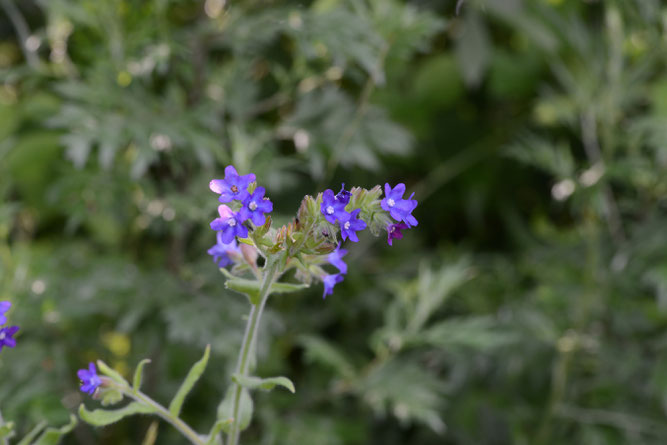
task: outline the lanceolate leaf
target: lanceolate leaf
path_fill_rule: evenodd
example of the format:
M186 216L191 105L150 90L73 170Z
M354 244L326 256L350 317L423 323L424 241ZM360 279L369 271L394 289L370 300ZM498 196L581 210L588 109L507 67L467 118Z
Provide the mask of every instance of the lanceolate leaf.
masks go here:
M101 373L109 377L113 380L122 385L128 385L127 381L116 371L114 370L101 360L97 360L97 366L100 370Z
M295 388L291 380L283 376L267 378L262 378L254 376L245 376L238 374L233 374L232 380L247 389L257 389L257 388L269 391L273 389L276 386L282 386L294 394Z
M133 383L133 391L137 392L141 389L140 388L142 381L143 369L145 365L151 362L151 360L149 359L143 359L137 366L134 374Z
M109 410L97 409L93 411L88 411L82 403L79 408L79 415L82 420L94 426L104 426L109 425L118 421L125 417L137 414L146 414L155 413L154 409L146 405L141 404L137 402L132 402L123 408L115 410Z
M204 355L201 359L192 366L186 378L174 397L169 406L169 410L174 416L178 417L185 399L203 373L207 365L210 353L210 345L207 345Z

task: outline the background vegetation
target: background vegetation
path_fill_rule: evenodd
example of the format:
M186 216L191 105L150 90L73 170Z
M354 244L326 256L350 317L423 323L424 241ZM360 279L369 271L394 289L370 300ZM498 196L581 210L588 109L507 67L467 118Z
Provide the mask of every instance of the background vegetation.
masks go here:
M243 437L246 444L662 444L667 436L667 12L659 0L574 1L558 0L465 1L457 14L455 0L196 1L192 0L0 0L0 298L15 302L11 319L22 327L18 348L0 353L0 409L24 431L41 419L63 424L82 400L75 371L99 357L126 373L143 357L153 359L144 378L147 390L165 402L209 342L214 350L209 369L185 407L185 418L200 430L211 424L229 378L241 337L246 302L223 288L224 279L205 252L216 240L207 223L215 217L217 201L206 185L231 162L242 172L254 171L272 199L279 223L292 218L303 195L339 186L405 182L420 203L415 213L421 224L392 247L368 235L350 249L351 273L324 302L319 288L271 300L259 343L260 374L291 376L297 395L276 391L255 397L256 418ZM80 424L65 444L141 444L151 419L134 418L100 431ZM156 444L182 443L177 433L160 424Z

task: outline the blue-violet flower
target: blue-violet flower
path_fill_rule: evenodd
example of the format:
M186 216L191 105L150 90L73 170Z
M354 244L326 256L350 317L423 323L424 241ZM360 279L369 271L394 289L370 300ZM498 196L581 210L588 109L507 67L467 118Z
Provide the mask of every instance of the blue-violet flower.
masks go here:
M349 252L345 249L341 249L339 245L334 251L329 254L327 259L329 263L338 268L340 274L347 274L347 265L342 258Z
M221 239L224 244L229 244L233 241L235 236L242 238L246 238L248 235L248 229L243 224L238 214L234 212L226 205L220 205L218 209L220 217L213 220L210 224L211 229L218 231L222 231Z
M266 218L265 213L270 213L273 209L273 204L268 198L264 198L265 190L263 187L257 187L253 194L248 196L243 202L243 206L239 211L239 216L242 222L249 219L257 226L261 226L265 224Z
M327 295L331 295L333 293L333 289L335 285L343 280L343 276L339 273L340 274L329 274L322 276L322 280L324 285L324 289L323 298L326 298Z
M367 226L364 220L358 219L358 216L361 210L362 209L357 209L349 213L344 219L340 219L341 233L343 240L349 239L354 242L358 242L359 240L356 232L365 229Z
M323 192L323 200L321 206L321 212L329 223L335 224L337 218L340 221L346 218L349 214L344 210L346 203L340 200L337 200L336 197L331 189L328 189Z
M7 301L0 301L0 325L4 325L7 321L5 314L11 307L11 302Z
M13 337L15 333L19 330L19 326L10 326L8 327L0 328L0 352L4 346L5 347L14 348L16 345L16 341Z
M93 395L95 391L102 383L101 378L97 374L95 365L91 362L88 369L82 369L78 370L77 375L81 381L80 391Z
M340 202L341 202L346 205L349 203L351 195L350 191L345 190L345 184L343 183L340 191L335 195L335 199Z
M231 164L225 168L225 179L215 179L210 181L209 188L214 192L220 194L219 201L222 203L227 203L236 200L242 201L247 198L249 194L247 189L250 183L254 182L256 178L255 174L251 173L246 175L239 175L236 170Z
M387 182L385 185L385 197L381 202L381 207L386 211L390 213L391 217L398 221L404 221L409 227L418 225L418 222L415 217L411 214L417 205L417 201L412 199L413 194L406 200L402 198L405 192L405 184L401 183L398 184L392 189Z
M409 226L403 222L400 222L395 224L391 224L387 227L388 237L388 243L391 247L393 239L402 239L403 235L401 231L409 228Z
M214 262L221 268L225 267L233 262L229 254L239 254L240 250L235 239L234 239L229 243L224 243L222 240L223 232L219 231L216 236L217 238L217 243L206 252L213 257Z

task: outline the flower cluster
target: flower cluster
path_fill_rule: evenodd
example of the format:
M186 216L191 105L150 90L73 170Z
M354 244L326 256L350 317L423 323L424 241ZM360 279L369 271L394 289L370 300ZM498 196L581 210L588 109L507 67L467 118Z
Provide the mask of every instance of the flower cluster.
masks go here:
M7 319L5 314L8 312L11 307L11 302L7 301L0 301L0 352L4 347L14 348L16 345L16 341L13 337L20 328L17 326L7 326L1 327L7 323Z
M248 228L244 223L249 220L256 226L263 226L266 221L266 215L273 210L273 203L265 196L265 189L261 187L255 187L255 174L240 175L232 165L225 167L225 178L211 180L209 187L214 192L220 194L219 201L224 204L218 207L219 217L210 223L210 227L220 233L219 241L208 253L214 256L215 261L219 263L220 260L216 258L216 254L221 248L212 253L210 252L220 245L231 245L237 237L242 239L248 237ZM231 203L237 209L234 210L225 204ZM225 250L225 255L228 255L228 250ZM220 259L222 255L217 255Z
M348 213L345 209L350 201L351 192L345 190L344 183L340 192L335 195L331 189L326 189L322 196L321 212L329 223L334 224L339 223L342 238L345 240L349 239L354 242L358 242L358 237L356 233L366 228L367 226L366 222L358 218L361 209L356 209Z
M343 241L359 242L358 232L368 228L376 236L386 229L388 245L403 237L403 231L417 225L418 221L412 214L418 203L413 199L414 193L404 200L406 186L402 182L393 187L385 183L383 199L380 185L370 189L355 187L346 191L344 183L337 194L329 188L316 197L305 196L294 222L273 230L267 216L273 209L273 204L265 195L265 188L257 186L255 174L239 175L234 166L225 167L225 179L215 179L210 182L210 189L219 195L219 217L210 223L210 227L217 232L217 243L207 251L219 267L223 268L244 258L252 267L256 267L253 259L247 260L246 253L250 248L256 256L258 252L265 256L282 252L285 267L301 267L303 282L309 282L313 278L320 279L324 285L324 296L332 294L334 286L343 280L348 268L341 258L348 252L336 244L338 230ZM324 258L339 270L331 275L318 267L308 266L322 263ZM247 241L249 230L253 231L252 239Z
M405 184L401 183L397 184L393 189L387 182L385 185L385 197L381 202L381 207L390 214L391 217L399 223L391 224L387 227L388 237L388 244L392 245L393 239L401 239L403 236L402 231L413 226L417 226L418 222L412 214L417 205L417 201L413 199L414 191L408 199L402 199L406 189Z
M93 395L98 387L102 384L102 379L98 376L95 365L92 361L89 365L88 369L82 369L78 370L77 375L81 381L80 391Z

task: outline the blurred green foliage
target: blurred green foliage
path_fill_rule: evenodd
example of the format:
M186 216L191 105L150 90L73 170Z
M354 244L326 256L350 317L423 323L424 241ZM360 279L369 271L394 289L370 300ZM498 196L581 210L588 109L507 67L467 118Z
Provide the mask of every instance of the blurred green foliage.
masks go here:
M63 426L83 399L74 372L99 357L129 377L141 358L152 358L144 373L144 387L165 403L208 343L213 348L208 370L183 408L183 417L200 431L211 424L234 365L247 305L243 298L224 289L223 278L205 252L215 239L208 226L218 204L206 185L231 162L242 172L254 171L275 203L275 219L282 223L291 220L304 194L340 186L405 182L421 203L415 213L421 224L391 248L368 235L350 249L351 272L331 297L322 302L319 288L270 300L259 344L259 375L288 375L298 390L257 395L253 422L242 438L247 444L662 444L667 436L667 87L667 8L658 0L565 1L561 0L465 0L457 16L455 0L318 0L314 1L134 0L0 0L0 298L16 303L9 317L22 327L17 348L0 353L0 410L24 433L41 420ZM157 434L149 419L138 417L99 431L80 423L65 444L131 444ZM160 424L156 444L183 443L177 433Z

